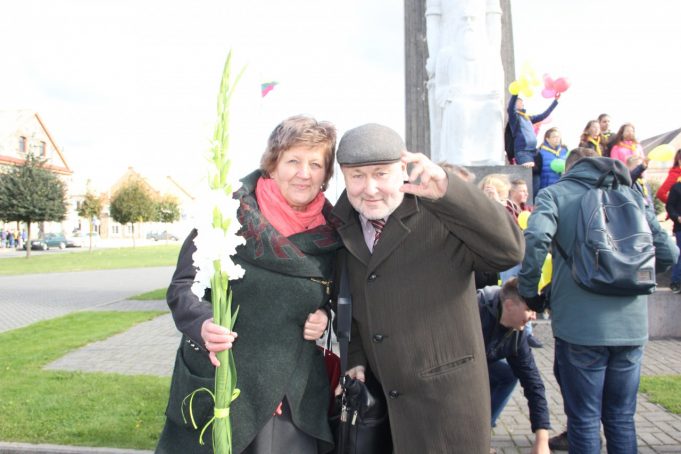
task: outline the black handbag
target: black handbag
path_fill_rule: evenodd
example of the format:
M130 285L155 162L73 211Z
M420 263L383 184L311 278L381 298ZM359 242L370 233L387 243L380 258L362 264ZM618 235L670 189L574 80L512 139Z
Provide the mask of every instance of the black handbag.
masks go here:
M329 420L334 437L336 448L334 452L338 454L392 454L392 444L386 399L380 384L374 377L369 369L365 370L366 383L351 378L345 374L347 367L348 345L350 340L351 324L351 300L347 275L347 271L344 267L341 276L337 312L337 336L340 347L341 368L342 374L340 381L342 392L335 400Z

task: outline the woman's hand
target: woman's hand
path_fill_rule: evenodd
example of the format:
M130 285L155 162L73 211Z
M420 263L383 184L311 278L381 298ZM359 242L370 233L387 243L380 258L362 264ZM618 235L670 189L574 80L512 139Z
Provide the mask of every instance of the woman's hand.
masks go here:
M325 310L319 309L313 313L309 314L305 323L303 332L305 340L311 340L315 341L322 337L328 325L328 316Z
M205 320L201 327L201 336L204 342L205 347L209 352L209 358L211 362L215 367L219 367L220 363L215 353L232 348L234 342L238 336L237 332L230 331L223 327L214 323L212 318Z

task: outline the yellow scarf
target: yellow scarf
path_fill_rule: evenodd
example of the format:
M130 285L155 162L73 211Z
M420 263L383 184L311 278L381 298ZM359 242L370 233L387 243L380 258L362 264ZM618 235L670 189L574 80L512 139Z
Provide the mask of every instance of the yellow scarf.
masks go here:
M531 122L530 117L526 112L524 112L517 110L517 114L521 116L527 120Z
M544 144L539 148L545 150L553 154L557 157L560 155L561 147L559 147L556 151L545 144Z
M587 140L594 145L596 151L599 156L602 156L602 153L600 143L600 135L599 137L595 139L591 137L588 137Z

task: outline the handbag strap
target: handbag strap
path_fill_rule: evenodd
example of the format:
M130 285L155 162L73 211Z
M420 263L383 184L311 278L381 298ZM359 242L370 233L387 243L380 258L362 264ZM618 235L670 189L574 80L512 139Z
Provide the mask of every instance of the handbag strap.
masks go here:
M343 260L341 271L340 283L337 308L337 339L339 343L341 364L341 376L343 376L347 370L349 343L351 339L352 302L349 285L347 266L346 260Z

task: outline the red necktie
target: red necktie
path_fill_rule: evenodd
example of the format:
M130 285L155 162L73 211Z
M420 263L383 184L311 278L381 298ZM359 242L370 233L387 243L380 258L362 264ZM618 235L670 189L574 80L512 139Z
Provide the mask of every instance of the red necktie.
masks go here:
M385 225L385 220L381 219L376 219L378 220L370 220L370 222L373 226L375 230L375 235L373 244L374 246L375 247L379 239L383 229Z

